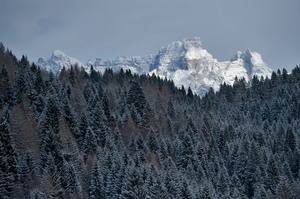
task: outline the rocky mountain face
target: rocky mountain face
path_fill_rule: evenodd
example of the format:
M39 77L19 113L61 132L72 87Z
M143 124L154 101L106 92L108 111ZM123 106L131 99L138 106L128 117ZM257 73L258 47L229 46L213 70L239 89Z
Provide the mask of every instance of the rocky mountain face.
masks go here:
M55 51L50 59L46 61L41 58L38 60L37 65L56 74L64 67L69 68L73 65L77 64L83 67L88 71L92 65L95 70L102 72L107 68L112 68L116 73L122 68L126 70L130 69L132 73L143 74L155 74L163 78L172 79L177 87L181 87L182 85L186 88L190 87L194 93L203 96L211 86L215 90L219 89L220 84L224 83L229 84L233 84L236 76L238 78L244 78L248 82L254 75L261 76L270 76L272 71L262 59L261 55L256 52L252 52L248 49L244 52L238 51L234 57L229 61L219 61L212 56L207 50L203 48L199 38L193 38L174 42L165 47L162 47L156 55L137 56L126 58L128 57L119 57L113 61L100 59L90 60L87 64L83 64L75 58L70 57L59 51Z
M42 59L44 58L39 58L37 62L37 65L42 68L46 70L55 74L58 74L63 68L67 69L75 65L81 66L85 66L83 63L76 59L72 57L68 56L61 51L59 50L55 50L52 54L51 58L47 60Z

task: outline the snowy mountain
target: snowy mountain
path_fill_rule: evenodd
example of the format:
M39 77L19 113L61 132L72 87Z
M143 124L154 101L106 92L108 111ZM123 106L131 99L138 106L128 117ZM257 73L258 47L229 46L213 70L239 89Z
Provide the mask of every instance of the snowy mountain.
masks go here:
M64 53L59 50L55 50L52 54L51 58L47 60L42 59L44 58L39 58L37 62L37 65L45 70L53 72L54 74L58 74L63 68L69 69L70 67L75 65L84 66L84 64L78 60L72 57L65 55Z
M196 93L203 96L211 86L215 90L219 89L220 84L225 83L232 85L236 76L240 78L244 77L248 82L254 75L261 76L270 76L272 71L263 61L260 54L247 50L244 52L239 52L229 61L220 62L211 55L207 50L203 48L199 38L193 38L175 42L161 49L157 57L157 62L152 69L151 73L154 73L162 77L166 77L172 79L177 86L184 85L186 88L189 87Z
M55 51L50 59L46 61L40 58L36 64L41 67L56 74L64 67L69 68L75 64L82 66L87 70L93 65L94 69L103 72L107 68L112 68L116 73L122 68L126 70L130 69L132 73L142 74L147 73L151 74L153 73L163 78L173 79L175 85L179 87L182 85L186 88L190 87L194 93L203 96L211 86L215 90L219 89L221 83L233 84L236 76L240 78L244 77L248 82L254 75L261 76L270 76L272 71L262 59L261 55L256 52L251 52L249 49L244 52L238 51L234 57L229 61L219 61L212 56L207 50L203 48L200 39L196 37L191 39L185 39L182 41L177 41L172 43L166 47L162 47L159 51L157 55L152 55L129 57L119 57L113 61L100 59L93 61L89 60L87 64L83 64L74 58L66 56L65 54L59 51Z
M161 77L166 77L173 80L176 86L184 85L185 88L191 87L192 91L202 96L210 87L217 89L219 85L223 80L222 76L222 72L218 66L218 61L210 54L206 50L202 48L201 43L199 38L195 38L193 39L186 39L182 41L174 42L166 47L164 47L160 50L156 60L157 62L152 69L151 73L155 73Z
M131 70L132 73L142 74L150 72L149 71L149 69L155 57L154 55L148 55L144 56L137 56L126 58L128 57L121 56L116 59L112 61L108 60L96 59L97 60L93 62L89 61L89 66L93 65L94 69L101 72L104 72L106 68L111 68L116 72L120 71L121 67L125 70Z

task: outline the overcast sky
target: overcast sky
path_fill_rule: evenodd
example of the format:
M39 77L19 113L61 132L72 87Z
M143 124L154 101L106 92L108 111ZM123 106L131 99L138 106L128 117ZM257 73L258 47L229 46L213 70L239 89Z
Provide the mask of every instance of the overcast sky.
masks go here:
M214 57L221 61L228 60L239 50L243 51L249 48L260 53L267 64L273 69L285 67L289 70L300 63L300 0L294 0L166 0L0 0L0 40L19 57L23 54L27 55L30 61L37 61L38 57L49 58L55 49L59 49L67 54L85 62L89 59L102 58L114 59L118 56L128 56L152 54L157 53L160 48L174 41L192 37L200 37L203 45Z

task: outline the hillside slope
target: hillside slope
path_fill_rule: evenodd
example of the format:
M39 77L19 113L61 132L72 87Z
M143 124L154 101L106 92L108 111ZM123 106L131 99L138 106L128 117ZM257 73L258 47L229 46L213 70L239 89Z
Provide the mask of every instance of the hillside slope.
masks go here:
M300 194L299 186L300 156L299 142L300 138L300 99L300 68L296 67L289 75L285 69L272 74L270 79L261 79L254 76L251 87L246 86L245 80L236 81L233 86L222 83L218 92L209 91L202 99L188 91L177 88L172 81L162 79L155 75L138 75L122 70L117 74L107 69L102 75L93 69L89 74L75 66L55 76L29 63L25 56L20 60L13 59L9 52L0 52L0 165L0 197L5 198L294 198ZM6 71L15 70L14 76L10 77Z

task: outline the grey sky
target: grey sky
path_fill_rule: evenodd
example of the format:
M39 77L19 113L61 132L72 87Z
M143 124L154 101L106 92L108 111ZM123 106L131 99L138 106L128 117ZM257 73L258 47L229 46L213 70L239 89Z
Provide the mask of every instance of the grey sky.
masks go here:
M102 58L114 59L118 56L126 56L143 55L157 53L160 48L174 41L196 36L201 38L203 46L216 58L221 61L230 59L237 50L244 50L249 48L260 53L267 64L273 69L285 67L289 70L300 63L300 0L294 0L173 0L0 0L0 40L19 57L25 53L31 61L36 61L39 57L48 58L54 49L59 49L67 54L85 62L89 59Z

